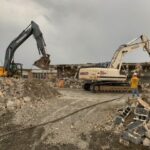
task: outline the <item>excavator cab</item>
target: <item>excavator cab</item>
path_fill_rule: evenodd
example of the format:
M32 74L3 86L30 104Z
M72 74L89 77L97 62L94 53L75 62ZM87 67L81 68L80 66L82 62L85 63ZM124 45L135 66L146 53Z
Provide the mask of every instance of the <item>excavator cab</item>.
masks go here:
M49 56L47 53L46 55L41 57L41 58L34 62L34 65L39 68L42 69L48 70L49 68L50 61Z
M18 78L22 76L22 67L23 65L19 63L15 63L13 61L10 65L10 71L8 72L8 76L12 77L10 76L12 76L16 78Z

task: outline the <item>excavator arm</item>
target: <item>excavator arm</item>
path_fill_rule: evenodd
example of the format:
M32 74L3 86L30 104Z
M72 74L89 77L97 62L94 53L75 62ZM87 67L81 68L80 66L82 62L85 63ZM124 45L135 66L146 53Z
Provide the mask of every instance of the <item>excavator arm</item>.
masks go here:
M145 35L141 35L140 37L136 39L131 41L132 42L126 43L128 44L121 45L115 53L111 61L109 68L119 69L120 71L122 63L122 59L126 53L127 54L129 52L131 52L136 49L141 48L142 48L147 51L147 52L150 56L150 49L149 40ZM140 42L136 42L136 41L140 39Z
M18 47L24 42L32 35L33 35L36 41L38 50L40 52L38 53L43 55L39 60L35 61L34 65L42 69L47 69L49 68L50 58L49 60L49 56L50 55L46 54L46 48L45 50L46 45L41 31L40 30L39 26L33 21L31 21L31 24L16 37L9 45L6 51L5 56L4 65L4 69L9 73L13 72L12 71L12 64L14 64L14 54Z

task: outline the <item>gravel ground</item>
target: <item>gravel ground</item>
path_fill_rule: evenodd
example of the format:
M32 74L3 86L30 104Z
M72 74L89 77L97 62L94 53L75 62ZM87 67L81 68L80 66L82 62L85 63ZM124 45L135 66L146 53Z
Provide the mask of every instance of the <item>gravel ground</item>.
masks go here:
M110 128L113 120L116 115L116 110L124 105L129 95L130 94L125 94L124 97L116 101L93 107L84 110L76 113L63 119L57 121L53 123L45 124L44 126L40 126L11 134L6 136L0 137L0 150L64 150L104 150L108 149L112 150L129 149L139 150L143 148L132 144L128 147L123 146L119 142L119 136L116 134L111 132ZM81 90L77 89L57 89L62 94L60 95L46 100L34 102L29 102L24 105L19 109L13 112L8 111L0 116L0 135L7 133L7 132L33 126L62 117L77 110L95 103L116 98L121 96L122 94L101 93L95 94Z

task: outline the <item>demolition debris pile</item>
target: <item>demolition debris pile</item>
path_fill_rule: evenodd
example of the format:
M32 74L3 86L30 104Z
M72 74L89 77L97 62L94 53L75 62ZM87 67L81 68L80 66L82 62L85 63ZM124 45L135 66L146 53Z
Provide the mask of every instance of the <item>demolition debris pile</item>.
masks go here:
M66 88L77 89L81 89L83 84L84 83L80 80L72 78L65 78L64 81L64 87Z
M125 146L129 146L130 143L138 144L150 147L150 106L148 102L147 103L145 98L145 100L139 99L129 99L128 104L126 107L121 110L119 115L116 117L115 122L116 129L120 128L120 143L124 144Z
M65 78L61 79L58 79L57 84L56 86L60 88L64 88L77 89L81 89L83 84L83 81L77 79L71 78Z
M21 107L21 106L23 103L32 102L40 100L47 100L55 96L59 95L59 92L55 89L50 86L49 83L43 80L33 80L15 79L7 78L5 79L1 79L0 82L0 106L1 110L7 108Z
M37 80L33 79L35 80L28 80L25 82L24 83L23 88L24 88L23 92L24 96L28 96L29 95L30 97L36 99L34 100L39 99L48 99L54 96L55 96L59 95L58 91L50 86L50 85L47 81L41 80Z

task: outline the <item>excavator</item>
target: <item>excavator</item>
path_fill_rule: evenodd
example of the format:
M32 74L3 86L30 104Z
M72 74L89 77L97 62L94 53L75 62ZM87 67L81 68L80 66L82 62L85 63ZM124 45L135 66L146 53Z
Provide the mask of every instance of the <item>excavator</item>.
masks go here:
M42 57L38 60L34 62L34 65L38 67L38 68L45 69L49 69L50 60L49 56L50 58L49 54L46 53L46 45L41 31L38 25L33 21L31 21L31 24L26 28L11 42L6 50L4 62L4 66L2 67L0 67L0 77L11 77L17 75L17 76L21 76L22 72L22 64L14 62L14 54L18 47L24 42L32 35L33 35L36 41L39 54L42 54Z
M141 36L133 40L126 44L121 45L116 51L113 56L111 61L107 68L94 67L86 68L80 68L79 73L79 79L84 81L83 88L88 91L96 92L100 91L101 92L124 92L129 91L130 85L129 87L129 83L127 79L128 75L124 72L124 73L121 72L122 60L126 53L131 52L139 48L143 48L143 50L147 50L146 51L150 56L150 49L149 40L145 35L141 35Z

